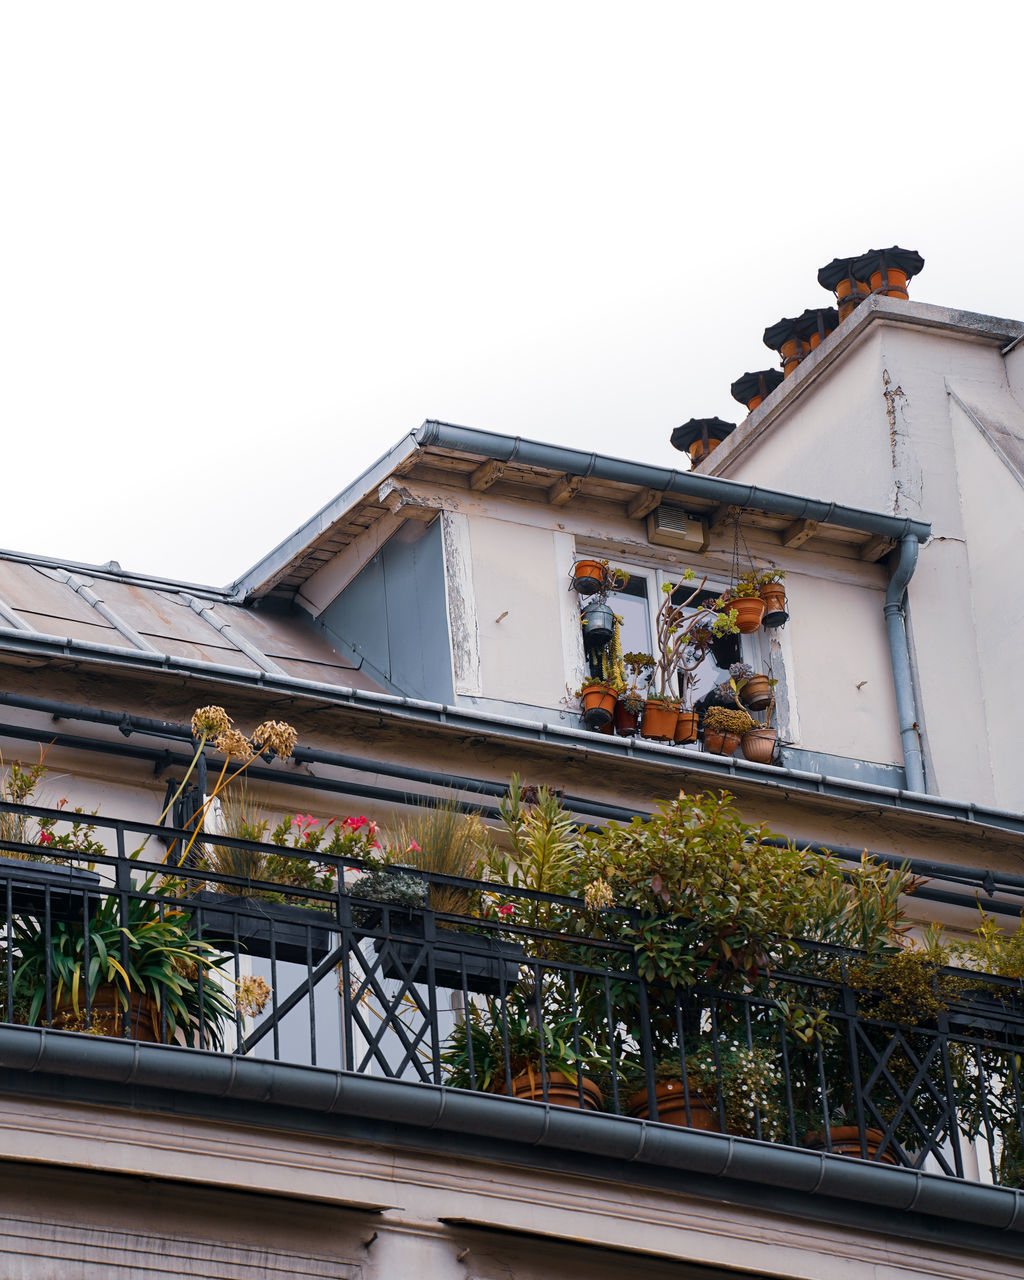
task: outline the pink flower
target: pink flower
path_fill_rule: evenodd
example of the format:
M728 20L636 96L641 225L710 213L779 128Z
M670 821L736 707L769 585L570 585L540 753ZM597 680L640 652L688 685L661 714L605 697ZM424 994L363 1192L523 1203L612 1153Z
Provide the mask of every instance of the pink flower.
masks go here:
M362 827L370 825L366 817L361 815L357 817L349 817L345 818L342 825L352 831L360 830Z
M406 852L420 852L421 848L415 840L411 840L407 848Z
M45 830L40 832L39 839L40 844L48 845L53 842L53 837L51 833Z
M506 917L510 915L514 912L514 904L510 903L506 903L498 908L498 915L501 916Z

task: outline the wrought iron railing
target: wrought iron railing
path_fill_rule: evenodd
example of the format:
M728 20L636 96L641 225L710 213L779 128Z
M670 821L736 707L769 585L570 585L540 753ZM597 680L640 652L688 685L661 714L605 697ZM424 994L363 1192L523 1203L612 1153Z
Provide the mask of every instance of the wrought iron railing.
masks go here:
M452 914L359 896L360 861L207 835L194 844L186 865L176 865L191 833L96 815L88 852L16 838L0 839L0 1021L160 1041L392 1078L515 1095L733 1133L756 1140L822 1148L881 1162L1013 1185L1024 1184L1024 1001L1018 982L945 969L907 1017L894 1016L891 1001L863 978L863 956L824 945L801 945L782 968L752 976L730 971L674 988L641 978L631 933L638 919L625 911L588 909L582 902L489 882L407 873L430 887L464 890L468 914ZM329 868L320 887L302 887L199 867L204 841L250 855L269 854ZM70 819L60 810L0 803L0 814L31 824L53 818L58 834Z

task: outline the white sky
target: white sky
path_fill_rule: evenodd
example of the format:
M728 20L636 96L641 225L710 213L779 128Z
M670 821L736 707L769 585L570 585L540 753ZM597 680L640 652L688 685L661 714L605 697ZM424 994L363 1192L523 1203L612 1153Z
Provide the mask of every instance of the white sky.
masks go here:
M927 259L911 297L997 315L1024 316L1021 54L1024 8L1018 0L801 6L755 4L423 3L47 3L0 4L0 400L5 469L0 546L217 584L231 581L425 417L679 466L668 432L691 416L743 417L728 388L740 374L775 362L760 340L765 325L830 300L815 273L830 258L899 242Z

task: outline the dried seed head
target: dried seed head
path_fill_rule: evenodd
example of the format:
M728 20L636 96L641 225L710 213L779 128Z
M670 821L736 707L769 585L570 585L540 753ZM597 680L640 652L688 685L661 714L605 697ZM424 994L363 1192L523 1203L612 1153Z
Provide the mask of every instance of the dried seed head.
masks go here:
M223 707L213 705L198 708L194 713L190 722L194 737L212 737L228 732L232 722Z
M604 879L597 879L587 885L584 890L584 900L587 907L591 909L598 909L612 906L614 902L614 895L611 887Z
M252 736L252 741L259 752L270 746L280 759L286 759L292 754L297 740L297 732L285 722L269 721L258 725Z
M242 760L250 760L256 753L255 748L248 738L238 730L231 728L219 734L214 743L216 748L230 758Z
M237 983L235 998L236 1007L244 1014L251 1017L258 1015L262 1012L273 993L272 987L261 977L253 975L241 976Z

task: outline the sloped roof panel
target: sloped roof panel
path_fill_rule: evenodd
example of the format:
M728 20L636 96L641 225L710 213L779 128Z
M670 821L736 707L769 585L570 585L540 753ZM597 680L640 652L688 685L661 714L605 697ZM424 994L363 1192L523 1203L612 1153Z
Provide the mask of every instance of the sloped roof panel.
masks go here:
M348 688L380 691L380 687L340 654L298 614L260 612L232 603L217 589L145 579L112 569L69 564L65 567L51 559L34 563L30 557L0 552L0 627L24 637L45 636L122 649L154 652L171 657L251 672L262 670Z

